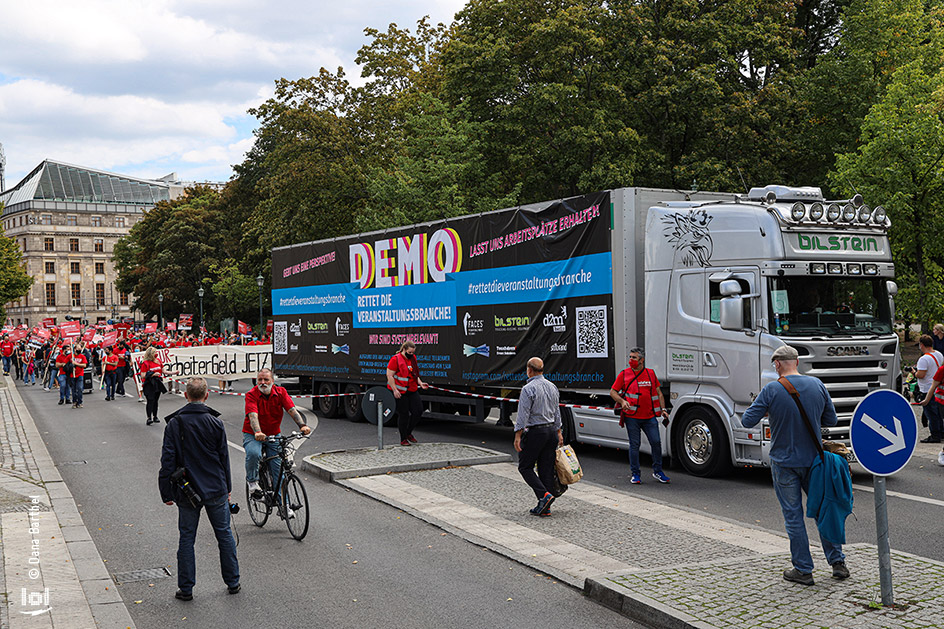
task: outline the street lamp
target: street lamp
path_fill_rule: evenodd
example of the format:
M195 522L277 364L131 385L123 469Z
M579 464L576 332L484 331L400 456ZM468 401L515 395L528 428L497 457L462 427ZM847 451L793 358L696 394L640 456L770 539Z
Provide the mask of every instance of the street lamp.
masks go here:
M163 316L162 303L164 298L162 293L159 293L158 297L159 305L159 329L163 329Z
M264 279L261 274L256 277L257 284L259 291L259 318L260 326L259 335L261 339L263 327L263 301L262 290L264 283Z
M205 292L204 288L201 285L197 292L199 298L200 304L200 322L201 328L206 327L204 326L203 305L203 299ZM202 329L201 334L202 336Z

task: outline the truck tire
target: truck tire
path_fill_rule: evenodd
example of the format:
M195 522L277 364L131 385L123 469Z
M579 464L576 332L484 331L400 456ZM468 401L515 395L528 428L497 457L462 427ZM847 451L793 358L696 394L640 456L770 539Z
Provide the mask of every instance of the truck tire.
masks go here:
M732 467L728 436L720 419L711 408L704 406L693 406L685 411L677 422L673 436L673 450L677 459L689 474L700 477L717 476L727 472Z
M338 417L341 412L340 398L336 397L322 397L313 399L312 410L323 417L331 419ZM315 392L318 395L334 395L338 393L338 387L336 383L326 382L317 382Z
M574 443L576 439L576 435L574 423L573 412L571 408L565 408L561 410L562 432L563 440L565 444L569 444Z
M343 393L348 394L356 393L356 395L347 395L341 399L345 417L352 422L362 422L366 421L361 408L362 398L362 392L361 387L355 384L348 384L344 386Z

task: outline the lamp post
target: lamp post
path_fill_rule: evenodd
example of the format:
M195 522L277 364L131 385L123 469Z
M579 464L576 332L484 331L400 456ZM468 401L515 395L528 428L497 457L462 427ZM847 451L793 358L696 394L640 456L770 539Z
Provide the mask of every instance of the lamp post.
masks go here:
M204 327L203 303L203 299L205 292L204 288L201 285L197 292L199 298L200 308L200 325L202 329ZM201 331L201 337L202 335L202 330Z
M264 283L264 279L261 274L256 277L257 284L259 291L259 336L261 339L263 327L263 301L262 290Z
M163 329L163 316L162 303L164 298L162 293L159 293L158 297L159 305L159 329Z

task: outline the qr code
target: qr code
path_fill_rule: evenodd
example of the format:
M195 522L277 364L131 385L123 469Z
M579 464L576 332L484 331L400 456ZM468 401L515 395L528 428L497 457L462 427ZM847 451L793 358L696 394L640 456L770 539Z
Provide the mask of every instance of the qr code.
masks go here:
M273 352L277 355L288 355L288 325L286 321L276 321L273 325Z
M609 358L608 341L607 306L576 307L577 324L576 328L577 358Z

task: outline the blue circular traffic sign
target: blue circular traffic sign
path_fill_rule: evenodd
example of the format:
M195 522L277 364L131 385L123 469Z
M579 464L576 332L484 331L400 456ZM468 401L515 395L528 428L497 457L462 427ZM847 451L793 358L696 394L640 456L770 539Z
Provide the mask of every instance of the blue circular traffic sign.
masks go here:
M894 474L904 468L912 456L917 442L917 425L912 407L901 394L890 390L877 390L867 395L856 407L850 427L850 438L853 451L859 463L868 471L875 475L886 476Z

